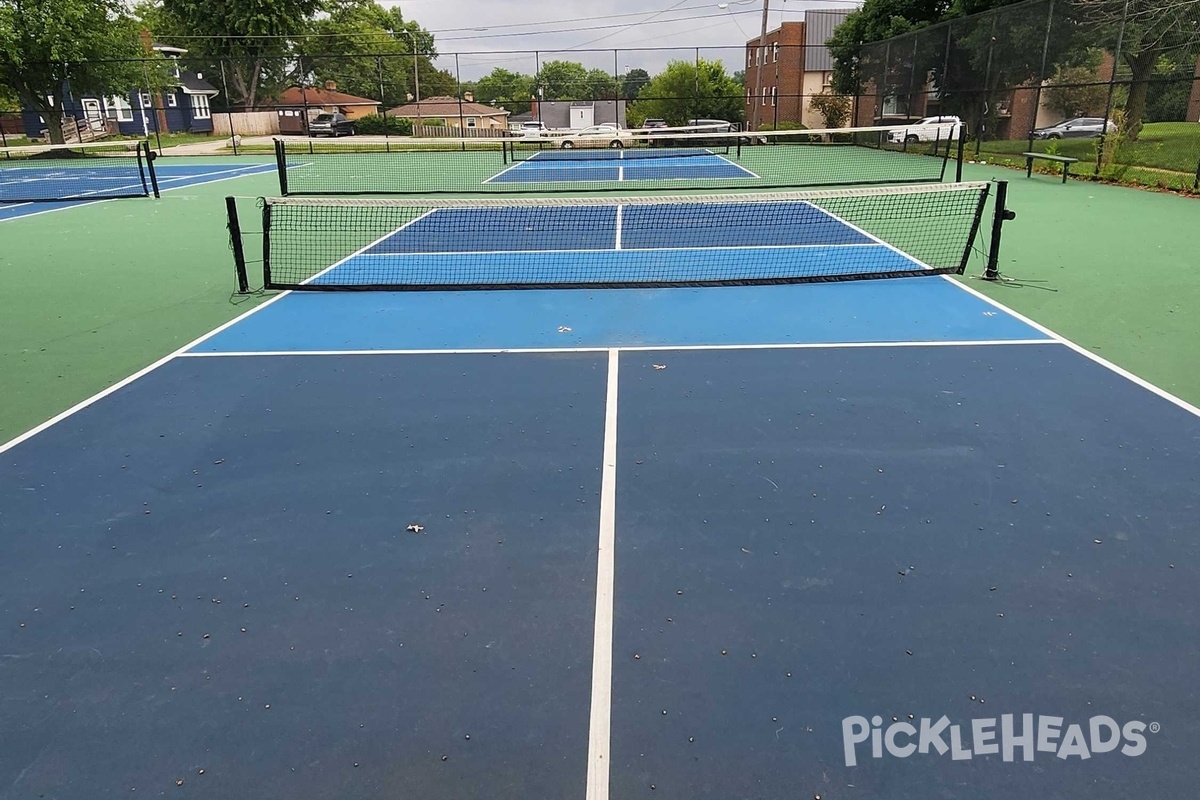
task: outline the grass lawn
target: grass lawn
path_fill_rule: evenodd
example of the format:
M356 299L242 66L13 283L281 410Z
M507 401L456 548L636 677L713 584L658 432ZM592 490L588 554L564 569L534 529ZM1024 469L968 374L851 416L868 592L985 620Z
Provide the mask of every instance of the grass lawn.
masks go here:
M1174 122L1160 122L1145 125L1137 141L1123 143L1116 156L1117 164L1180 172L1194 175L1200 156L1200 123ZM1056 143L1058 155L1080 158L1081 163L1073 168L1073 172L1088 173L1088 164L1094 164L1096 139L1035 140L1033 150L1037 152L1046 152L1052 141ZM980 154L995 156L1018 156L1028 148L1027 140L1013 141L989 141L981 143ZM973 146L968 144L967 153L974 153Z

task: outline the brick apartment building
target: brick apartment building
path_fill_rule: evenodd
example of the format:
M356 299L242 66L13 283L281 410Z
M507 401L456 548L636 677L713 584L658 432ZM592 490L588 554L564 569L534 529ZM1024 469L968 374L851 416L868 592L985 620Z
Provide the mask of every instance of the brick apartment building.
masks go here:
M746 42L745 87L745 116L747 127L753 126L757 109L759 128L802 124L810 128L825 127L824 117L810 107L811 97L829 89L834 63L825 42L849 13L849 10L806 10L804 21L785 22L762 38L756 37ZM762 90L756 93L760 69L762 73Z

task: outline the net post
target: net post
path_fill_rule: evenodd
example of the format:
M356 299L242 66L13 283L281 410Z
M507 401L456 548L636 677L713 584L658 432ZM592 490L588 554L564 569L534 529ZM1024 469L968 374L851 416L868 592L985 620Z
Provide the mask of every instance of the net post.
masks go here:
M983 280L994 281L999 280L1000 274L998 265L1003 223L1015 219L1016 213L1007 208L1007 195L1008 181L1001 180L996 182L995 204L991 235L985 270L983 276Z
M288 185L285 142L279 138L275 138L274 144L276 163L281 196L288 196Z
M271 218L271 204L264 198L260 200L262 210L261 231L262 247L263 289L274 288L271 273L270 244Z
M161 197L154 161L156 160L157 154L151 149L148 139L142 143L142 153L145 158L146 171L149 177L152 193L155 198ZM141 159L139 157L139 164Z
M245 294L249 292L249 284L241 230L235 196L226 196L225 201L227 216L227 228L235 263L235 269L239 293Z
M966 129L965 123L961 123L957 126L958 130L958 136L956 160L955 181L962 182L962 173L964 157Z

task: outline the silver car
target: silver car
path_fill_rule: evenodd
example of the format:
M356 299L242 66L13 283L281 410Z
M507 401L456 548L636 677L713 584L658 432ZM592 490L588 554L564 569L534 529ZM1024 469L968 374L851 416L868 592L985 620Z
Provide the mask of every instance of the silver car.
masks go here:
M1116 125L1111 121L1106 122L1103 118L1095 117L1078 117L1063 121L1055 125L1035 129L1032 136L1036 139L1087 138L1100 136L1102 132L1115 133L1117 129Z

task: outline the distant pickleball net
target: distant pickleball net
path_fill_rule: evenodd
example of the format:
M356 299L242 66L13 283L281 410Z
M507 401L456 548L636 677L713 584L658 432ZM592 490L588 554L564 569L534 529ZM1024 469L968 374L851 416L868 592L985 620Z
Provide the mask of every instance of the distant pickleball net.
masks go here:
M116 141L0 148L0 203L109 199L159 195L151 152L144 141Z
M513 198L423 199L262 198L262 283L266 288L435 290L464 289L681 286L765 284L962 273L978 233L990 185L983 182L764 194L603 198ZM230 220L241 279L248 278L236 215Z
M884 127L770 132L699 131L693 128L591 133L552 132L530 137L499 136L460 139L364 138L337 140L278 139L275 144L281 195L285 196L399 194L496 194L597 191L749 190L873 184L906 184L957 179L961 155L956 125L914 129Z

